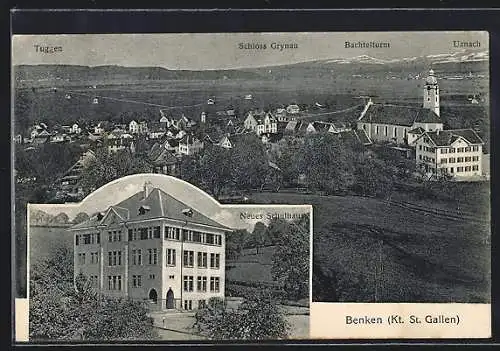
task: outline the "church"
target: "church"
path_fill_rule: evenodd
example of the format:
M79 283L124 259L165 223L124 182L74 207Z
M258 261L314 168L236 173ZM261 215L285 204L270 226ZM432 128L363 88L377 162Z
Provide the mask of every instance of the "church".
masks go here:
M440 107L439 86L433 70L431 69L428 76L425 81L422 107L373 103L371 99L369 100L357 121L357 128L365 130L369 138L374 142L390 142L402 145L407 145L412 146L415 140L426 131L430 131L443 130L443 123L440 118Z

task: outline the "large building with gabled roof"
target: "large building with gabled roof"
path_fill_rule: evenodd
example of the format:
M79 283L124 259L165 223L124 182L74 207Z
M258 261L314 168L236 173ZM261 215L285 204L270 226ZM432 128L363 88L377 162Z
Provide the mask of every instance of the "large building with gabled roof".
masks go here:
M192 310L204 306L211 297L224 298L225 280L225 234L233 230L209 218L158 188L153 188L150 182L146 182L143 190L115 205L110 206L106 211L97 213L88 220L69 228L74 234L74 277L81 273L88 277L96 290L103 294L118 297L126 297L136 300L148 300L154 309L177 309Z
M440 117L439 110L439 87L433 70L430 70L429 75L426 80L424 86L424 90L423 103L422 107L374 103L370 99L358 119L357 128L365 130L369 138L375 142L390 142L398 144L411 144L415 138L414 133L420 130L427 131L443 130L443 123Z
M457 129L453 130L441 130L425 132L415 140L416 154L416 162L430 177L434 177L447 174L458 180L463 179L471 180L482 177L483 173L482 161L483 157L483 141L475 131L471 129Z

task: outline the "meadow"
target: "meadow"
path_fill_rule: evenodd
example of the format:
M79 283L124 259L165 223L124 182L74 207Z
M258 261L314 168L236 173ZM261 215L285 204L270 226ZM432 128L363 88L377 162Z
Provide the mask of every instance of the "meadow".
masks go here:
M324 276L332 276L338 271L357 277L364 282L364 291L357 291L355 297L343 297L345 302L445 302L490 302L490 247L487 240L490 232L489 223L444 218L403 208L374 198L307 195L303 194L257 193L251 195L252 202L263 203L312 204L314 208L313 217L313 260ZM313 301L315 301L314 282L313 283Z

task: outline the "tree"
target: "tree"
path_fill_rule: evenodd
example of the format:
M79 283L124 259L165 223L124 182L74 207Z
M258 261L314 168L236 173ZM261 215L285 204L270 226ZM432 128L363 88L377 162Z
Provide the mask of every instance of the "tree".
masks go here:
M354 167L353 165L354 153L335 136L330 133L317 133L306 136L303 147L300 149L298 157L298 168L300 173L304 174L310 187L330 194L346 192L354 182Z
M390 168L388 166L384 161L371 156L360 155L357 159L355 167L355 175L356 181L354 188L356 192L364 196L368 196L385 197L390 194L394 183Z
M244 135L234 147L231 151L231 177L233 186L238 189L248 190L261 187L264 183L269 170L268 161L268 157L262 143L255 135L251 134L252 135Z
M88 214L84 212L79 212L74 218L72 222L74 223L72 224L78 224L83 222L89 219L90 218Z
M287 338L290 326L277 302L271 295L264 291L256 291L255 293L247 296L236 310L230 309L221 301L209 301L208 307L197 312L195 316L196 321L194 326L198 329L199 332L214 340L275 340Z
M50 256L33 268L30 283L30 338L34 339L65 340L146 340L156 338L152 320L148 315L148 310L144 303L122 298L117 298L104 296L95 291L90 282L83 274L79 273L73 282L73 258L71 250L62 246L54 249Z
M100 148L102 149L97 150L95 159L88 165L86 171L82 173L81 181L82 187L85 189L94 190L116 179L129 175L140 173L148 173L152 169L145 159L140 157L136 157L130 152L125 150L114 153L108 153L106 149Z
M253 242L255 245L257 255L259 253L259 249L267 244L269 244L268 228L265 224L261 222L257 222L254 227L254 229L251 235L252 235Z
M289 299L297 300L308 296L309 288L309 254L310 240L309 217L304 216L298 220L289 222L280 219L270 223L270 227L278 226L282 229L279 237L278 244L275 249L273 260L272 271L273 279L278 282L287 293ZM272 227L269 231L276 231Z

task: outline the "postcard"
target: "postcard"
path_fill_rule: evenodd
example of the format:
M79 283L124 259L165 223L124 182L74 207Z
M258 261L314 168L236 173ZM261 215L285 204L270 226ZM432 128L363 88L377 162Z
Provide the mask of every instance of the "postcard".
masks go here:
M15 205L15 340L27 342L55 340L105 342L112 340L234 340L491 338L491 267L489 34L483 31L415 31L407 32L303 32L17 35L12 36L13 126ZM91 313L101 308L98 319Z

